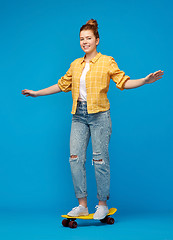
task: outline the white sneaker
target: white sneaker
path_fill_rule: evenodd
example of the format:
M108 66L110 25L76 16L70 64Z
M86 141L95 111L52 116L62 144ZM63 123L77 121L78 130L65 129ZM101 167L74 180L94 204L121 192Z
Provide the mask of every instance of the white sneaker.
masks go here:
M77 207L72 208L72 210L66 215L73 216L77 216L75 217L80 216L85 216L89 215L88 208L83 207L85 206L80 205Z
M93 219L98 219L96 220L104 219L109 212L108 206L100 205L96 205L95 209L96 207L97 209L93 217Z

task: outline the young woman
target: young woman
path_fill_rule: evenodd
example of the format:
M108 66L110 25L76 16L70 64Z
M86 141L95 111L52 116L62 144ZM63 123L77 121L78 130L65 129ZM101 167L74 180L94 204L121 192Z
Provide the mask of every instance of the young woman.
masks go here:
M117 67L118 66L113 57L104 55L97 51L97 47L99 43L98 25L96 20L92 19L80 28L80 46L85 53L84 57L76 59L71 63L70 67L64 76L59 79L57 84L38 91L29 90L27 89L21 91L23 95L34 97L48 95L56 93L72 91L73 102L72 111L72 119L70 139L70 154L69 161L71 169L72 177L76 198L78 198L79 206L73 208L67 215L71 216L88 215L87 200L86 172L85 168L86 156L86 152L89 140L91 135L93 155L92 164L94 165L97 188L97 197L99 201L98 205L96 205L96 211L94 215L94 219L103 219L107 214L109 212L107 204L107 200L109 199L110 179L110 164L108 147L112 130L112 124L110 114L110 104L107 95L111 78L116 83L116 87L122 90L136 88L146 84L152 83L163 77L163 71L160 70L150 74L144 78L133 80Z

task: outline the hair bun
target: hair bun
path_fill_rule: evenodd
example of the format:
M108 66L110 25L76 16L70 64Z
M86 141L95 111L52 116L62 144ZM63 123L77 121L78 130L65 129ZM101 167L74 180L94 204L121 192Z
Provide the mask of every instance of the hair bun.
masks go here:
M89 20L85 23L91 25L92 25L96 28L98 28L98 24L96 20L92 19Z
M98 24L96 20L92 19L89 20L85 23L87 24L85 24L80 28L80 32L84 30L91 30L95 36L97 40L97 38L99 38L98 28Z

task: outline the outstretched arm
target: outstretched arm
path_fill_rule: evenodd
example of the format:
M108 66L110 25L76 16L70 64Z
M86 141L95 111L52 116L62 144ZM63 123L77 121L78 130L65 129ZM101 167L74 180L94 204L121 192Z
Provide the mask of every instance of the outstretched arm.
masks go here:
M159 70L160 71L157 71L148 75L144 78L133 80L127 80L124 85L124 89L131 89L139 87L146 84L152 83L158 80L159 79L161 79L163 74L164 74L163 71Z
M25 97L32 96L30 97L35 97L49 95L61 92L62 91L59 87L58 84L54 84L56 85L53 85L47 88L39 90L40 91L35 91L26 89L22 90L22 94L25 95L27 96Z

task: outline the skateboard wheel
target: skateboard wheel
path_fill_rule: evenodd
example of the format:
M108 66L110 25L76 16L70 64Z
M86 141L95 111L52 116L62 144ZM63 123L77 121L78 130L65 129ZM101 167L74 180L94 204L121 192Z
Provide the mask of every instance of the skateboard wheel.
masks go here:
M114 224L114 218L110 217L108 217L107 220L107 224Z
M99 221L103 222L101 223L107 223L107 216Z
M68 227L69 223L69 220L67 219L63 219L62 224L64 227Z
M68 225L70 228L77 228L77 222L75 221L70 221Z

